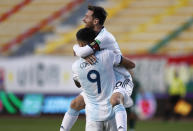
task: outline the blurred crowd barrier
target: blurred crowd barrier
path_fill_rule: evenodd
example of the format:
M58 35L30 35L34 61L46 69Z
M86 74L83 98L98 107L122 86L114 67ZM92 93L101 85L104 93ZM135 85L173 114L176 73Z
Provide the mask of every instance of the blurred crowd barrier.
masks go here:
M136 68L134 70L134 79L135 79L140 83L140 87L141 91L138 92L138 93L142 99L137 101L136 106L136 110L139 118L142 119L147 119L153 116L157 116L162 117L166 114L165 112L165 108L169 107L168 103L172 100L170 100L170 95L169 91L173 81L175 78L175 73L177 72L182 83L185 88L185 96L180 98L180 101L176 103L176 106L174 106L174 109L171 109L171 115L174 112L181 115L185 117L192 117L193 115L192 108L193 104L193 55L170 56L164 55L142 55L136 56L128 56L133 60L134 60L136 64ZM146 93L152 93L154 97L146 97Z
M70 102L81 90L74 85L72 78L71 65L78 58L74 57L44 56L28 56L24 57L18 57L6 59L0 59L0 113L8 113L12 114L19 113L26 115L36 115L41 113L50 114L64 113L69 106ZM136 67L134 70L134 78L140 82L141 89L145 92L149 92L153 94L156 99L164 99L167 95L168 87L171 83L174 76L174 72L177 70L186 87L186 98L193 100L193 55L179 56L143 55L138 56L127 56L130 58L136 63ZM151 102L154 106L152 110L160 109L160 101L158 101L158 104L154 103L151 98ZM147 101L142 101L143 105L147 105Z
M171 83L174 76L175 71L179 72L179 76L182 80L186 86L187 93L193 93L193 83L192 85L193 77L193 55L172 56L162 55L139 55L137 56L131 56L130 58L135 61L136 65L136 67L134 71L135 78L139 81L141 85L144 90L149 91L156 93L165 93L168 91L168 87Z

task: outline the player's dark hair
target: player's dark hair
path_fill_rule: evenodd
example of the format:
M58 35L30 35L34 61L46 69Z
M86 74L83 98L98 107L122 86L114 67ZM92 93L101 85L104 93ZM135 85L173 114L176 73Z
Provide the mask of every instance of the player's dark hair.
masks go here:
M82 41L88 44L94 41L94 40L97 35L97 34L93 29L89 28L83 28L79 30L76 34L77 41L78 40Z
M99 19L99 24L102 25L103 25L106 19L107 15L107 13L104 8L98 6L94 6L90 5L88 6L88 10L89 10L93 11L93 15L91 15L95 18Z

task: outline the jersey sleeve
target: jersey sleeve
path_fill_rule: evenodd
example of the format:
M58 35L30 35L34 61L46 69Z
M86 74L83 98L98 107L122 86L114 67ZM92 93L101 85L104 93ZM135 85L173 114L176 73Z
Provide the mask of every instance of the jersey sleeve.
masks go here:
M83 47L81 47L77 44L76 43L73 47L73 49L76 55L83 58L88 56L94 53L95 52L100 50L99 41L98 40L94 40L93 42L88 45L87 45Z
M76 61L72 66L72 74L73 80L78 81L79 83L79 79L78 72L76 66Z
M89 46L87 45L83 47L81 47L77 44L76 43L73 47L73 49L76 55L80 57L84 58L94 53L93 49Z
M105 49L112 50L118 54L121 54L121 52L117 42L116 41L116 40L113 35L106 30L107 29L102 29L100 33L96 36L95 40L91 43L90 44L83 47L77 46L79 45L74 45L73 49L77 56L81 57L83 58L88 56L96 52L97 51Z
M122 60L122 55L115 53L111 51L110 53L110 57L111 57L113 62L114 70L115 71L123 75L124 76L128 76L126 77L130 76L130 74L126 68L119 66Z
M119 66L121 62L122 58L123 57L119 54L115 53L114 52L109 50L109 57L113 63L114 66Z

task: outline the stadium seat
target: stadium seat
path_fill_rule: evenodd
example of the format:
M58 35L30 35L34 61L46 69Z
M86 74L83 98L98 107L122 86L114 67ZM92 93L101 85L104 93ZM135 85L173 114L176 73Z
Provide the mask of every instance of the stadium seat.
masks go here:
M193 26L191 26L191 27L180 34L180 35L170 42L164 47L159 51L159 53L176 54L191 54L193 51Z
M139 54L148 53L148 50L169 34L173 31L179 27L184 23L190 18L191 18L193 13L192 9L193 3L192 5L192 0L188 1L185 1L188 3L183 3L182 1L176 0L169 1L165 0L160 1L148 0L142 0L138 1L134 1L129 7L118 14L117 17L112 18L107 24L107 28L114 34L118 41L121 49L122 49L123 53L128 54Z
M61 8L71 0L42 0L44 1L37 0L33 0L26 6L22 8L23 9L19 11L7 19L7 20L0 23L0 34L1 44L7 43L26 31L36 25L42 20L46 18ZM16 5L16 3L15 0L14 1L13 3L15 3ZM18 3L19 1L20 0L16 0ZM8 1L7 2L8 4Z
M106 0L95 3L104 7L109 13L105 26L116 38L123 53L126 54L140 54L149 53L149 50L153 47L159 42L165 38L181 26L191 18L193 13L193 0L161 0L157 1L153 0ZM0 34L1 44L8 42L27 30L28 29L38 24L42 20L46 18L70 1L70 0L65 1L61 0L47 0L43 1L35 0L28 5L19 11L4 22L0 23ZM68 17L78 14L74 17L78 17L78 22L73 22L73 19L66 25L65 20L56 22L52 25L49 35L45 35L45 43L41 43L36 45L35 53L40 54L65 55L73 55L72 47L75 42L76 44L75 34L78 29L82 27L81 18L85 14L79 10L86 7L84 3L81 8L77 11L71 12ZM192 27L186 30L182 33L180 35L158 51L158 53L176 53L180 50L181 53L189 53L193 51L192 44L193 35L192 37L193 31ZM22 0L15 0L16 4ZM48 25L46 28L50 29ZM62 21L64 24L61 24Z
M12 7L13 9L13 6L23 1L24 0L16 0L12 1L8 0L1 0L0 3L0 16L11 9Z

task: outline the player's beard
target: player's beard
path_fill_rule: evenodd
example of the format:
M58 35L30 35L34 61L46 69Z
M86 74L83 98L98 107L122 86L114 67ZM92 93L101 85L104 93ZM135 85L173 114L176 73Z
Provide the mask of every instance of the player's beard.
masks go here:
M85 24L85 27L89 28L94 29L94 24L91 22L89 22Z

